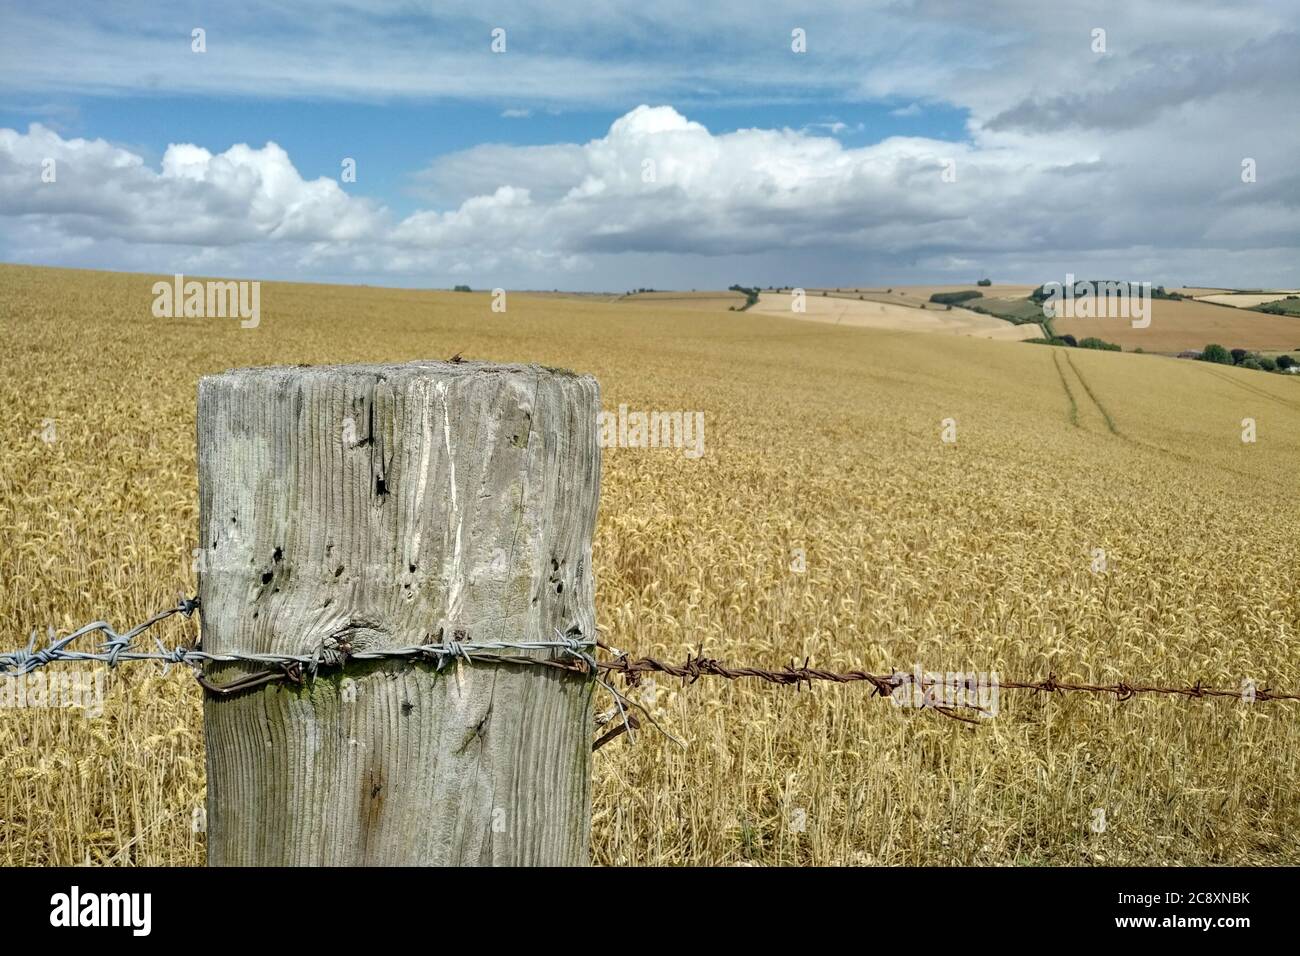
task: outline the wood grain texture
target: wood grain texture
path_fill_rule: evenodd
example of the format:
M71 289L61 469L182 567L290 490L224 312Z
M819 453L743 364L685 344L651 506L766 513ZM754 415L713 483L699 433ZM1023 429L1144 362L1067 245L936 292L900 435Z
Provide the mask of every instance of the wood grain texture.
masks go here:
M404 647L430 641L550 640L576 626L582 635L595 636L591 545L599 493L598 388L594 379L542 368L465 363L239 369L200 381L198 415L203 646L206 650L311 654L347 639L355 647ZM588 860L592 680L546 668L484 662L444 667L396 661L352 664L299 688L280 684L205 703L208 776L208 858L211 865L490 864L575 864ZM247 671L238 664L208 670L218 684Z

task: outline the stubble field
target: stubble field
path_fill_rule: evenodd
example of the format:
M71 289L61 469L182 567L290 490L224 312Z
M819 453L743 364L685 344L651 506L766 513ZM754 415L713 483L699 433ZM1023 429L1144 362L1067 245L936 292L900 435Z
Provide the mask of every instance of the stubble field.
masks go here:
M1260 305L1285 299L1287 295L1296 295L1296 289L1262 293L1226 294L1199 296L1199 301L1222 305L1228 305L1245 309L1252 309Z
M804 312L794 312L792 294L762 293L748 312L797 320L829 323L858 328L867 328L884 331L901 331L975 336L983 338L1017 341L1042 335L1042 331L1036 324L1014 325L995 317L954 306L950 309L914 306L833 296L808 295L804 301Z
M1300 382L1168 359L803 322L775 316L511 296L506 314L492 313L488 295L264 283L258 329L219 319L153 319L149 277L0 266L0 622L4 648L52 625L60 634L95 618L134 624L191 588L197 518L193 412L198 376L237 366L465 357L540 362L595 374L607 407L705 411L706 455L695 461L671 450L607 449L594 558L598 619L617 648L673 660L701 646L714 658L779 666L795 659L833 668L968 670L1088 680L1300 688L1300 516L1294 504L1300 449ZM1300 862L1300 706L1219 700L1110 699L1002 693L998 715L973 726L870 698L865 684L801 690L701 681L688 687L661 680L648 704L685 750L648 730L596 753L592 858L602 864L1156 864ZM134 664L111 674L101 718L60 710L0 710L0 864L194 864L203 861L203 838L191 824L204 793L200 693L189 674ZM190 622L163 628L168 643L195 637ZM1241 442L1244 417L1256 419L1258 441ZM940 441L942 420L956 420L957 442ZM806 552L806 571L791 570L793 550Z

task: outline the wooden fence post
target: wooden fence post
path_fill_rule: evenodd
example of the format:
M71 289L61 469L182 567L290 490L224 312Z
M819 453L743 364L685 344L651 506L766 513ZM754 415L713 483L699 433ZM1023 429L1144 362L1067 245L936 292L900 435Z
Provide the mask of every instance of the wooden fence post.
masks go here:
M591 545L599 493L598 386L593 378L534 366L419 362L399 365L238 369L201 380L198 400L202 645L209 652L313 654L347 641L355 649L412 646L436 641L553 641L557 631L595 638ZM398 661L352 661L302 684L267 684L229 696L206 696L208 862L212 865L574 864L588 861L593 682L591 677L553 668L488 661L448 664ZM260 671L252 664L219 664L206 669L214 685ZM500 651L515 656L562 657L558 649Z

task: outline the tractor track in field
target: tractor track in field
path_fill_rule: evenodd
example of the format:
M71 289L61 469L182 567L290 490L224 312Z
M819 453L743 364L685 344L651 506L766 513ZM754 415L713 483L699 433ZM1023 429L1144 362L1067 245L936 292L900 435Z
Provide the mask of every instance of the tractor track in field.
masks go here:
M1131 446L1162 455L1186 464L1200 467L1206 465L1203 460L1134 437L1120 430L1109 413L1101 403L1068 354L1065 354L1066 362L1091 402L1104 421L1110 433ZM1214 468L1254 481L1265 481L1283 488L1282 483L1261 476L1224 465L1216 464ZM1073 395L1058 362L1058 371L1062 371L1062 382L1073 403Z
M1069 411L1067 419L1071 426L1080 428L1078 409L1078 404L1066 378L1065 374L1060 364L1058 353L1054 351L1052 358L1069 403Z
M1113 419L1105 407L1103 406L1077 368L1068 352L1065 356L1067 362L1083 389L1102 417L1110 433L1126 440L1133 441L1129 437L1121 433L1116 426Z

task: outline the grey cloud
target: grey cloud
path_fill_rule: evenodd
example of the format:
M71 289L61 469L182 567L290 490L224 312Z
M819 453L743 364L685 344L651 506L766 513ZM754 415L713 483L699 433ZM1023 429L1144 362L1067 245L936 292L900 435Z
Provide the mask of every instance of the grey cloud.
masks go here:
M1104 89L1021 101L991 118L984 126L992 131L1013 130L1048 132L1069 128L1124 130L1146 126L1155 115L1175 108L1206 101L1224 94L1255 94L1272 98L1283 92L1289 99L1300 86L1300 33L1283 33L1227 51L1188 50L1169 43L1146 46L1134 52L1131 59L1143 65Z

